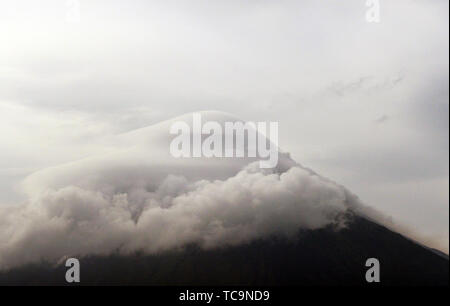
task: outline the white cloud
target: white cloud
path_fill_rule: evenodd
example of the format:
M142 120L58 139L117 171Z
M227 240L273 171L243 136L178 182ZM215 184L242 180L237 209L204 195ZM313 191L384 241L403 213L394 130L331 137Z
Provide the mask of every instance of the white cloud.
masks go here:
M26 204L0 208L0 268L6 268L30 262L45 260L56 262L63 256L81 256L89 254L107 254L118 251L125 254L136 251L151 253L182 247L194 243L206 248L239 244L272 235L292 235L300 229L317 229L329 225L342 226L345 222L344 214L349 208L358 213L363 208L358 199L342 187L298 165L284 153L280 153L279 165L273 169L260 169L256 158L200 158L176 159L169 154L169 126L173 122L185 119L188 124L191 116L187 115L143 129L121 135L116 141L116 151L41 170L27 177L23 184L28 196ZM231 119L228 115L215 112L205 112L202 116L206 122L214 119L220 122Z
M40 2L19 0L0 3L0 166L0 202L9 204L27 200L17 195L17 184L32 171L89 156L116 150L117 146L108 144L115 133L141 127L178 114L203 109L219 109L238 114L244 119L280 121L280 145L297 160L343 183L367 202L428 235L442 238L444 249L448 247L448 1L383 1L380 24L365 23L365 1L261 1L245 3L241 1L193 1L183 5L180 1L107 1L82 1L81 23L65 24L65 2L52 0ZM91 193L96 185L95 172L87 166L68 175L41 171L42 180L29 185L34 195L50 186L56 190L74 185ZM179 173L180 165L169 166L165 174L186 175L189 182L203 178L224 180L235 175L243 165L238 163L226 169L213 162L191 177L189 173ZM113 186L127 188L118 174L131 175L139 185L147 177L138 164L121 172L132 158L125 153L111 164L119 167L111 173L101 167ZM139 157L146 163L142 168L152 168L150 151ZM373 123L383 116L390 118L381 124ZM207 177L212 173L220 173L220 177ZM109 193L101 185L97 191ZM129 147L129 153L138 153Z
M239 244L274 234L291 235L301 228L314 229L333 224L340 225L344 221L340 215L352 205L357 205L358 200L343 188L318 176L298 166L293 167L283 173L262 172L255 162L230 178L212 181L204 180L189 182L185 177L169 175L152 189L132 185L126 192L119 192L110 187L101 191L69 185L55 190L51 189L41 192L24 205L0 210L0 267L5 268L41 260L55 261L64 256L82 256L88 254L106 254L117 251L123 254L139 250L150 253L181 247L194 243L206 248ZM127 180L127 172L116 172L116 180Z

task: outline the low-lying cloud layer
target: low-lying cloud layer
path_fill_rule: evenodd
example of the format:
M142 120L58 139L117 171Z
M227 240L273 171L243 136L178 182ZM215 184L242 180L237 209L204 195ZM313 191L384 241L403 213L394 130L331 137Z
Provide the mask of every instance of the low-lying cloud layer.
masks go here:
M124 255L139 251L151 254L181 248L192 243L204 248L224 247L246 243L255 239L278 235L290 237L300 229L316 229L334 225L338 229L346 225L346 213L350 210L393 228L393 224L389 220L363 204L345 188L301 166L291 159L287 153L279 152L279 163L275 169L261 169L257 160L250 158L200 158L178 159L169 155L169 127L172 122L191 118L187 115L120 136L115 141L116 149L111 152L38 171L26 178L23 184L27 197L25 204L0 208L0 269L7 269L30 263L45 261L56 263L62 258L68 256L105 255L117 252ZM206 119L221 122L234 119L226 114L215 112L203 112Z
M217 158L206 158L179 160L168 155L168 128L170 120L145 129L119 137L124 147L111 153L70 163L36 172L23 182L29 199L24 204L0 209L0 270L43 260L56 263L63 256L81 256L91 254L108 254L114 252L128 254L137 251L152 253L181 248L189 244L196 244L204 248L211 248L242 244L255 239L276 235L290 236L300 229L316 229L331 225L339 227L345 224L344 213L350 208L356 210L362 207L357 199L344 188L302 167L289 158L287 154L281 152L278 166L273 169L260 169L257 161L244 158L221 159ZM219 113L206 113L215 119L226 118Z
M346 211L350 204L354 204L358 201L343 188L299 167L293 167L283 174L263 172L253 163L229 179L212 181L202 180L190 183L184 177L169 175L153 192L139 187L127 193L113 193L88 190L73 186L64 187L57 190L48 190L22 207L4 210L0 214L0 267L4 268L43 259L56 262L60 258L67 255L106 254L116 251L125 254L140 250L151 253L177 248L194 243L206 248L239 244L274 234L292 234L300 228L315 229L340 222L339 215Z

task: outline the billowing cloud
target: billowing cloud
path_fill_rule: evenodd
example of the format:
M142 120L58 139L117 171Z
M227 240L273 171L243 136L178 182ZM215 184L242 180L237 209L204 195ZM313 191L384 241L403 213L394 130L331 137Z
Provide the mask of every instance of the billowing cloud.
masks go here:
M55 190L47 190L24 206L0 211L0 266L4 268L24 263L42 260L56 261L66 255L106 254L116 251L125 254L138 250L152 253L185 246L193 242L205 248L238 244L275 234L291 235L300 228L311 229L320 228L331 224L342 225L339 217L357 200L344 189L298 166L281 173L262 172L255 162L228 179L211 181L201 180L190 183L185 177L169 175L153 190L137 187L123 193L89 190L74 186L68 186ZM118 173L119 178L125 178Z
M124 254L140 251L152 253L181 248L189 244L196 244L205 248L234 245L273 235L289 236L301 229L316 229L331 225L338 227L346 225L344 216L348 209L357 210L360 205L358 199L342 187L297 164L284 153L280 153L279 165L272 169L261 169L258 162L245 158L204 158L179 160L168 155L168 127L172 120L157 125L119 137L121 142L128 144L126 149L119 149L115 152L38 171L27 178L24 183L28 198L24 205L0 209L0 268L14 267L21 264L45 260L56 263L61 257L118 252ZM228 116L212 112L206 116L224 120ZM133 141L138 145L128 146Z

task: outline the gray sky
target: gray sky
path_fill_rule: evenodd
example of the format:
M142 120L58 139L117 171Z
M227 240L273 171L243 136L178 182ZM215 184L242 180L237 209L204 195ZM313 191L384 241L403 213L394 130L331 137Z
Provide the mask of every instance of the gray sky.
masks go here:
M102 152L109 136L148 125L185 113L200 110L219 110L232 113L245 120L279 121L280 145L297 161L349 188L367 204L439 242L444 249L448 249L449 188L448 169L449 137L448 1L380 1L380 23L367 23L365 16L367 9L364 0L340 1L80 1L80 22L67 22L69 7L66 1L17 1L0 2L0 204L14 204L22 200L18 184L27 175L36 170Z

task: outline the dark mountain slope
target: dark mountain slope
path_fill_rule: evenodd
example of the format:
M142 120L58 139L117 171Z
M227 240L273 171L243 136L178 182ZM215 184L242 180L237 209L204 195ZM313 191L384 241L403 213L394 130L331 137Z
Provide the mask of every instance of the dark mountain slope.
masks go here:
M365 278L366 269L365 264L367 258L374 257L380 261L381 281L380 285L448 285L449 263L448 259L384 227L360 217L354 217L348 228L338 231L329 228L320 230L299 232L298 239L290 240L275 238L256 241L250 244L213 250L202 250L194 246L189 247L182 251L175 251L157 255L146 255L95 257L81 258L81 285L110 284L139 285L362 285L367 285ZM64 276L66 269L64 265L56 267L49 264L31 265L0 273L0 285L23 284L66 284Z

